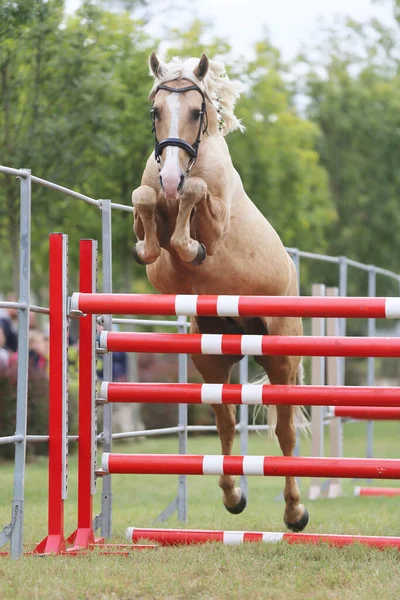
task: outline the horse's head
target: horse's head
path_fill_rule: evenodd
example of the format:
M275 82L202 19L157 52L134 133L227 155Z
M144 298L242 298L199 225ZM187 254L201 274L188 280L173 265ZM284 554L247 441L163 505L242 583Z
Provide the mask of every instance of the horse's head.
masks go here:
M228 123L223 112L224 103L220 99L221 88L228 90L227 97L233 110L234 100L239 94L238 86L228 79L223 65L210 60L204 53L200 59L188 59L184 61L175 59L166 65L161 63L153 52L150 58L150 67L155 80L150 96L153 103L152 111L153 127L155 138L155 157L159 165L160 182L167 199L177 199L183 187L186 177L197 158L200 144L204 135L224 134L240 125L239 120L232 114L227 114Z
M207 128L208 121L206 95L201 83L206 75L209 67L208 57L204 54L190 74L191 78L182 77L163 83L159 83L153 93L153 105L152 110L153 126L155 137L155 156L160 168L160 180L165 196L169 199L177 198L182 188L187 174L197 158L198 149L201 139ZM152 53L150 60L150 67L156 79L162 80L165 68Z

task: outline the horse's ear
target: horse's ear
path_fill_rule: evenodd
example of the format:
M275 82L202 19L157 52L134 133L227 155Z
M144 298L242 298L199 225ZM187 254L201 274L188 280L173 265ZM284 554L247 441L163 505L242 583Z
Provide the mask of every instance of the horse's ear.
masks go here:
M209 60L206 54L203 53L198 65L195 68L193 72L196 77L201 81L204 79L207 74L209 67Z
M152 53L149 62L151 70L155 78L161 78L165 72L165 67L158 59L155 53L153 51Z

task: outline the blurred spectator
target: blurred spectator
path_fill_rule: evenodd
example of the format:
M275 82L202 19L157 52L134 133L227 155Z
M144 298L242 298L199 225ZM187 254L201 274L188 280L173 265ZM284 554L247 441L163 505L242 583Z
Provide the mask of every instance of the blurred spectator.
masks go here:
M0 326L3 331L5 336L5 340L4 347L8 350L12 352L16 352L18 347L18 309L9 307L5 309L5 313L0 319ZM11 293L6 296L6 301L11 302L18 302L16 295Z
M0 324L0 367L8 367L10 359L10 354L9 350L5 347L6 340L6 336L3 328Z
M127 381L127 356L125 352L112 352L113 362L113 373L112 377L113 381ZM103 379L103 357L99 354L97 361L97 374L100 379ZM96 331L97 337L97 343L99 343L100 334L103 330L103 327L97 323Z
M113 352L113 381L127 381L127 356L125 352Z
M36 330L40 328L38 328L37 319L37 314L31 311L29 313L29 330Z
M29 352L30 364L34 367L43 370L47 368L49 348L48 343L48 336L42 331L38 329L31 329L29 332Z

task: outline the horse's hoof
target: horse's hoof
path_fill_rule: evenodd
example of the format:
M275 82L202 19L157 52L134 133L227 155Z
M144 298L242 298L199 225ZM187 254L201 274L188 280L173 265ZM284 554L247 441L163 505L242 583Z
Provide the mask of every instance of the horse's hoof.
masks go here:
M135 244L132 249L132 255L135 261L140 265L144 265L146 264L140 257L138 253L136 248L137 244Z
M307 525L309 521L309 514L306 508L303 515L296 523L290 523L285 520L285 524L287 528L294 532L300 532L304 530Z
M242 490L241 491L241 496L239 501L237 505L233 507L229 507L224 504L226 510L232 514L239 514L245 510L247 504L247 500L246 496Z
M199 242L199 248L197 254L195 258L191 263L192 265L197 266L202 264L205 260L207 256L207 253L205 245Z

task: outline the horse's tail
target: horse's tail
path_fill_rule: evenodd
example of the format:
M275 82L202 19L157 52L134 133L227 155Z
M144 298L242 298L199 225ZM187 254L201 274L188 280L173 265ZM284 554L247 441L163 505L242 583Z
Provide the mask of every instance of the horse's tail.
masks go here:
M311 431L310 422L304 406L294 406L294 425L299 431L307 436ZM267 414L268 432L270 437L275 437L275 429L277 421L277 411L275 405L268 405L267 410ZM304 385L304 370L302 362L300 362L296 377L296 385ZM256 379L256 384L268 384L270 383L267 375L266 374ZM255 420L259 411L254 411L253 418Z

